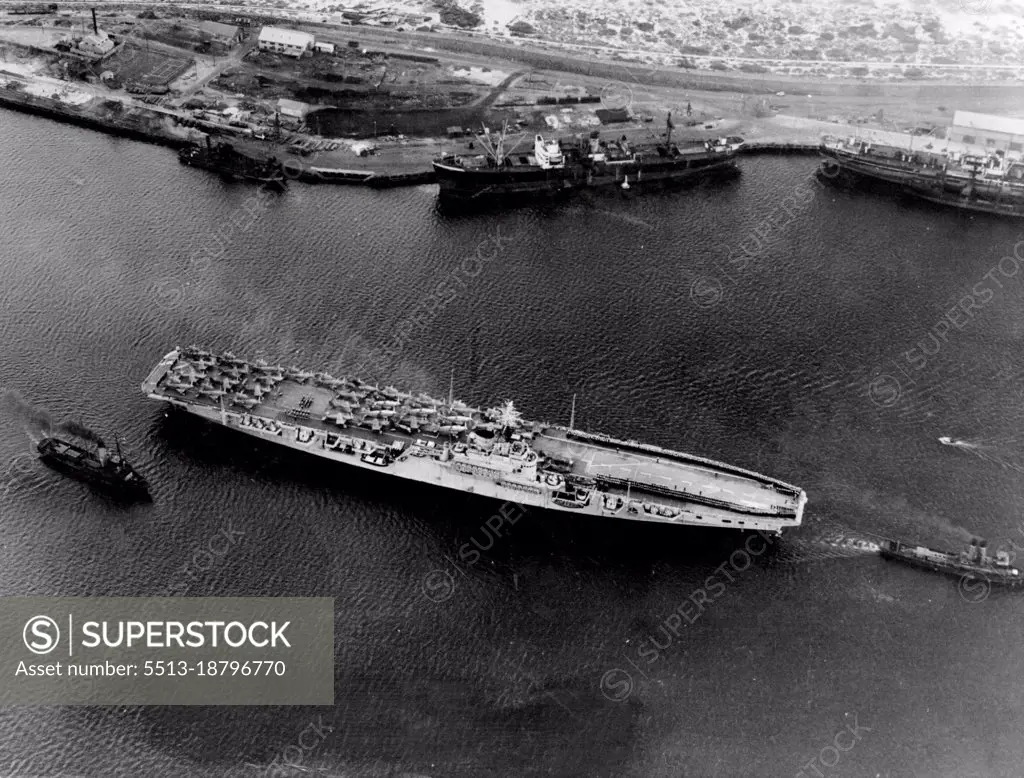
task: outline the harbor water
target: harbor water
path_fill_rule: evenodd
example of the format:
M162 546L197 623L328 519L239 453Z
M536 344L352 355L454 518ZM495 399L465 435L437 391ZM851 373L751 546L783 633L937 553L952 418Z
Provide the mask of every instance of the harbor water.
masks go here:
M786 775L1017 776L1024 756L1019 714L1024 683L1020 597L885 562L862 545L884 536L953 549L980 533L995 547L1023 546L1024 234L1018 224L816 183L814 157L747 157L740 178L667 192L590 192L564 202L468 213L439 208L433 185L383 191L298 184L268 197L181 164L169 150L5 111L0 117L0 143L7 153L0 185L0 384L7 393L0 417L0 594L7 596L327 596L335 598L335 703L333 707L42 707L0 709L0 776L253 776L273 774L344 776L781 776ZM339 374L350 371L387 383L489 405L512 398L525 417L567 423L575 395L575 426L720 459L801 485L809 497L804 526L767 545L758 537L531 512L488 524L497 504L337 467L175 414L144 398L138 385L167 350L193 344ZM126 456L152 485L154 504L125 509L36 463L15 394L54 415L122 436Z

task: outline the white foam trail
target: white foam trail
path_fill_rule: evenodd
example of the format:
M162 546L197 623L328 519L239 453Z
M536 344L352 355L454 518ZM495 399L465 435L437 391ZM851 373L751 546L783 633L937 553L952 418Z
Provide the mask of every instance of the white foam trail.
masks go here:
M822 534L814 538L802 537L792 538L780 551L778 558L785 563L796 563L854 558L877 554L880 548L877 542L856 531L826 520L815 528Z
M953 438L947 436L939 437L939 442L944 445L969 450L974 450L984 447L980 444Z
M944 445L954 447L973 454L983 461L1017 472L1024 472L1024 465L1009 461L998 453L998 449L992 445L986 445L944 437L939 439Z

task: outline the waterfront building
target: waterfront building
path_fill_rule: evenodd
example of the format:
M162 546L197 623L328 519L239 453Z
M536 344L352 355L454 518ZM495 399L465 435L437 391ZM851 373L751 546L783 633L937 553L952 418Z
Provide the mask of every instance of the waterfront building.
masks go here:
M954 115L952 124L947 131L947 140L984 148L990 151L1000 150L1018 155L1024 152L1024 120L958 110Z

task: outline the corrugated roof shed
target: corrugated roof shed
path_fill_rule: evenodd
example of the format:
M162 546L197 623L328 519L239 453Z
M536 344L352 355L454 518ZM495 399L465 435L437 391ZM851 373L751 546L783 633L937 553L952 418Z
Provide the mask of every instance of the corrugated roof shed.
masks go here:
M1020 135L1024 135L1024 120L1003 117L958 110L954 114L953 123L955 127Z

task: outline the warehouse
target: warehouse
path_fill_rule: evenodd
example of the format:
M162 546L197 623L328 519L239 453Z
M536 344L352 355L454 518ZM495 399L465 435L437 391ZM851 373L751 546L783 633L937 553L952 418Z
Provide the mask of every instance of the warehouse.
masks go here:
M258 42L259 49L299 57L312 48L314 41L314 36L310 34L293 30L271 27L262 27Z
M955 111L952 124L947 131L947 140L985 148L992 151L1001 150L1020 154L1024 149L1024 120L963 111Z

